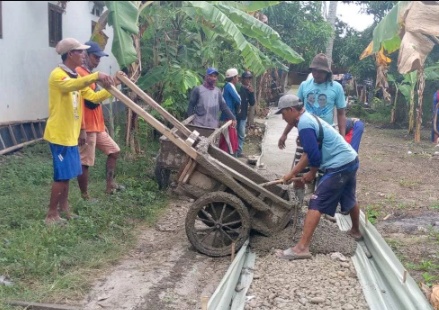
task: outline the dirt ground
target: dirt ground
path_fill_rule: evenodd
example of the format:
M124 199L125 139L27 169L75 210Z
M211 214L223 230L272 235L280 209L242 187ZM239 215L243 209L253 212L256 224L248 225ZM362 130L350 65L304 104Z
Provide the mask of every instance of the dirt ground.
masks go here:
M439 228L439 192L436 184L439 160L439 148L427 142L414 145L412 136L407 136L405 130L381 129L367 124L360 149L360 168L358 176L358 196L361 207L370 218L417 282L422 281L422 271L414 270L413 266L427 260L439 264L439 242L431 237L431 231ZM84 309L107 309L158 310L177 309L188 310L201 309L201 296L211 296L230 264L230 257L212 258L197 253L188 241L184 229L184 219L191 201L168 192L172 195L169 207L155 226L139 229L139 239L137 247L132 250L120 264L102 274L89 294L82 302ZM251 155L259 153L260 132L249 136L244 154ZM424 141L428 141L428 132L424 132Z
M422 142L418 144L413 143L413 135L407 135L407 130L383 129L376 126L366 124L365 130L359 151L360 165L358 176L357 192L360 206L374 224L414 279L418 282L425 282L422 275L426 271L414 266L428 262L437 266L439 262L439 242L437 235L439 231L439 193L437 184L439 169L439 148L429 142L429 130L422 131ZM438 276L437 270L430 276Z

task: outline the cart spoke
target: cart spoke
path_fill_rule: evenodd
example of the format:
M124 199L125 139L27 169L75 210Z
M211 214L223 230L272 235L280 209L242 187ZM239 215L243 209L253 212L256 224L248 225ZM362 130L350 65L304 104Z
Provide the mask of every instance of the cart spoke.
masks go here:
M236 228L232 228L227 226L223 226L222 229L227 230L229 232L233 232L237 234L238 236L241 232L241 227L234 229Z
M231 211L231 212L227 214L223 220L225 220L231 216L232 215L238 212L237 211L234 207L233 211Z
M206 232L214 230L217 227L213 226L212 227L196 228L196 232L197 234Z
M214 207L213 203L210 203L209 206L211 207L213 215L214 215L215 220L218 220L219 218L217 213L216 210L215 205Z
M210 213L209 214L206 210L202 209L200 210L207 218L207 220L209 220L213 222L214 224L215 222L215 220Z
M240 219L238 220L226 223L222 223L223 226L229 226L241 223L241 220Z
M201 238L200 242L203 243L206 238L212 234L213 231L215 233L214 236L215 238L216 232L216 230L212 230L210 231Z
M224 203L222 208L221 213L219 220L221 222L223 218L225 210L226 210L227 205L228 204Z
M212 244L214 247L216 243L218 230L216 229L214 233L213 239L211 244Z
M208 226L212 226L210 225L207 224L213 224L214 226L215 222L215 221L208 219L206 219L199 217L196 219L200 221L203 223Z
M222 234L226 236L231 242L234 242L234 239L225 231L221 228L220 230Z

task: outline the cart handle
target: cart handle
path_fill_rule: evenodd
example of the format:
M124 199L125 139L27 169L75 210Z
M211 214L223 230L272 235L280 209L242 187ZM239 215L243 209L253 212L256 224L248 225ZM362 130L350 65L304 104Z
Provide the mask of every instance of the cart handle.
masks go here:
M281 178L281 179L276 180L267 182L260 184L260 186L264 187L277 184L284 183L284 179ZM302 177L296 177L289 180L291 182L298 181L302 180Z
M124 72L118 71L115 76L148 104L153 108L176 128L186 136L186 138L190 136L192 132L173 116L165 109L156 102L148 95L139 88L135 83L130 80Z

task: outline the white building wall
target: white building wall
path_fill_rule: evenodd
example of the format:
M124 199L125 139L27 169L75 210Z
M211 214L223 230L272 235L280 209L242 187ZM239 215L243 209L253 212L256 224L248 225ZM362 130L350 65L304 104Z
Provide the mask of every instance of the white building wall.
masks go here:
M48 31L48 3L57 4L57 1L2 1L3 37L0 41L0 123L48 118L48 88L47 81L50 73L61 61L61 57L55 52L55 48L49 46ZM70 1L62 18L63 22L63 38L73 37L82 42L89 40L91 35L91 20L97 21L99 18L90 13L93 5L92 1ZM119 69L116 59L112 56L111 51L113 33L112 27L108 26L104 31L109 38L105 51L111 56L102 58L98 70L113 74Z

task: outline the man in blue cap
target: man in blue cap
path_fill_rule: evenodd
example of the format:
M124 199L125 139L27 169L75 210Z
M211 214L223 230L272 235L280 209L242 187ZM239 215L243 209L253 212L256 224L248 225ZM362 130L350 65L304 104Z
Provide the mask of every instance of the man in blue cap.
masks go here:
M228 118L233 120L232 127L236 126L236 118L230 110L225 101L220 90L216 85L218 74L217 69L211 67L206 70L203 84L194 88L190 95L189 104L187 112L188 117L195 114L195 117L192 123L194 125L215 128L219 128L219 112L221 111L226 114Z
M116 184L114 180L116 164L117 159L120 153L120 148L108 133L106 128L103 114L102 105L91 102L85 97L83 101L83 120L81 128L87 132L86 143L80 147L80 151L82 170L82 174L77 178L81 193L82 198L86 200L90 199L88 191L88 185L89 167L94 165L95 159L95 150L97 148L107 155L106 170L106 193L110 194L117 190L124 189L121 185ZM105 57L110 56L101 49L97 42L89 41L85 44L91 47L87 51L83 65L75 69L80 76L87 76L99 65L101 57ZM94 92L98 90L97 84L94 83L89 86Z

